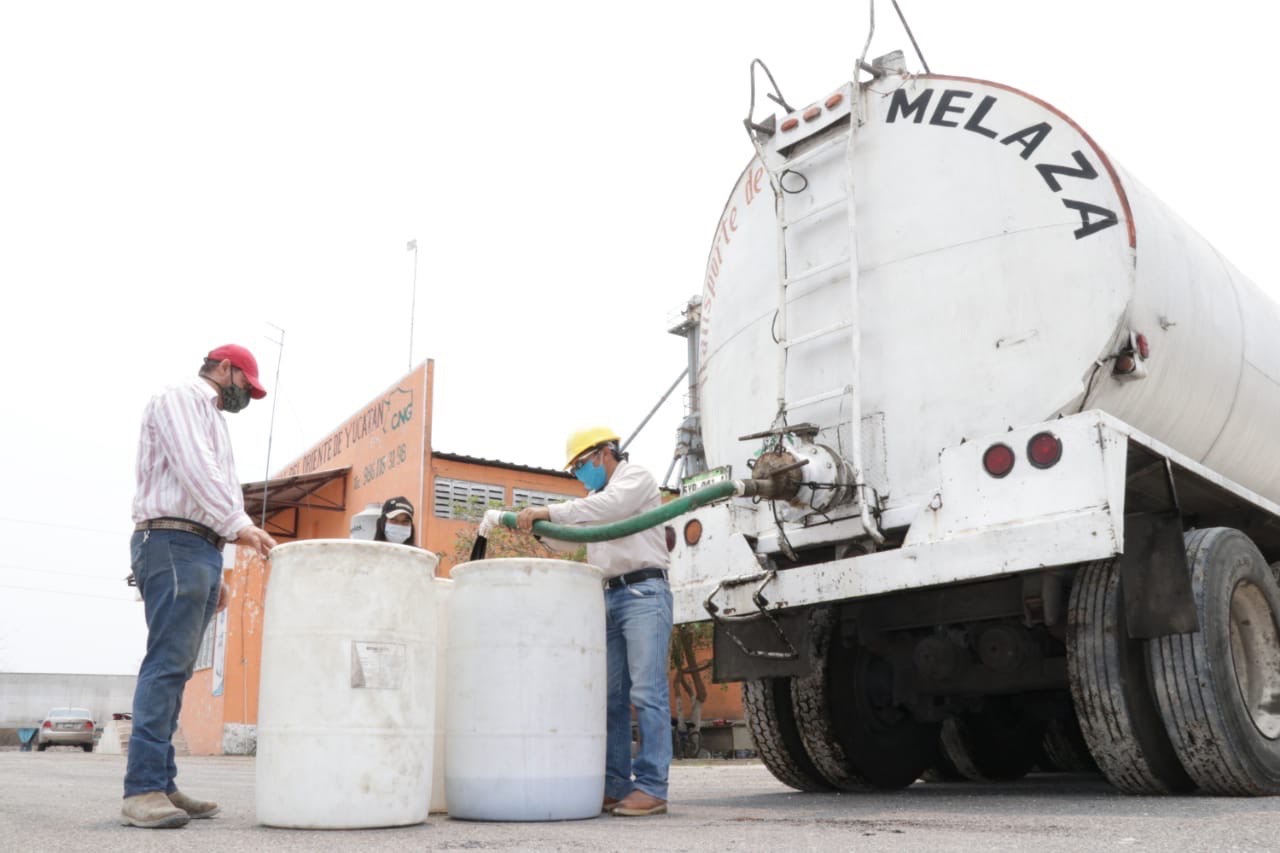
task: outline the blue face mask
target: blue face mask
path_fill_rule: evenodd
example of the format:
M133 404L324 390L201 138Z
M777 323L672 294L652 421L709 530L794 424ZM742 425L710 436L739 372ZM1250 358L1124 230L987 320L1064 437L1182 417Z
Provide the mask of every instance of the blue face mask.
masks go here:
M604 467L597 462L593 461L588 463L581 465L574 470L574 475L588 490L593 492L602 489L606 482L606 475Z

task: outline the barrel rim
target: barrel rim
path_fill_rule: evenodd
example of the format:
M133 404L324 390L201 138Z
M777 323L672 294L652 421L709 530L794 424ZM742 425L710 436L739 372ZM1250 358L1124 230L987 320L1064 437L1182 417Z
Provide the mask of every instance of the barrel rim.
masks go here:
M279 544L271 550L272 557L281 554L291 555L293 551L304 550L314 547L325 547L332 548L343 546L360 550L377 549L400 555L418 557L437 566L441 558L435 552L413 546L367 540L335 538L323 538L301 540Z
M576 574L604 582L604 571L593 565L581 562L549 558L511 557L509 558L496 558L471 561L454 566L450 572L450 577L456 581L473 574L482 573L488 570L510 569L528 564L543 565L547 567L557 566L571 574Z

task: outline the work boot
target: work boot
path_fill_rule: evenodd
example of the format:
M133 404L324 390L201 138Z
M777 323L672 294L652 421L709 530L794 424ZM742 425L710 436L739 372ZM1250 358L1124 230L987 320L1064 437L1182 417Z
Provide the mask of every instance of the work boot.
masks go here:
M603 799L602 808L602 812L607 813L612 812L617 805L621 801L617 798L615 798L605 795Z
M667 802L637 789L633 791L613 807L612 814L619 816L649 816L667 813Z
M211 818L220 812L220 808L216 803L196 800L184 794L180 791L175 791L167 795L170 802L175 806L185 811L190 818L195 819Z
M124 825L130 825L143 828L176 828L184 826L191 819L187 812L175 806L163 792L154 791L124 798L121 813Z

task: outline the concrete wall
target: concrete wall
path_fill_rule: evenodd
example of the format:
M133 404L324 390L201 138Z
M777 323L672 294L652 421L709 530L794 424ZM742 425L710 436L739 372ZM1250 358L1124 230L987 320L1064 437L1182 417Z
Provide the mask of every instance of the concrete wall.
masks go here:
M0 728L34 727L52 707L85 707L92 712L96 721L104 724L115 713L131 711L137 675L64 674L60 673L0 673Z

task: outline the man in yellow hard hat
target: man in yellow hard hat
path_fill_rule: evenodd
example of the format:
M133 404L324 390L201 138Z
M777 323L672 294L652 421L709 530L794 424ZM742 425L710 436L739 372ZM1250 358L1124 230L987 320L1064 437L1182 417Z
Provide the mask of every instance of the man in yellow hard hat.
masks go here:
M606 577L607 658L608 682L606 779L603 808L618 816L648 816L667 812L668 775L672 752L667 664L673 614L672 596L667 579L668 555L664 530L657 526L616 540L587 544L587 561L603 570ZM539 519L558 524L605 524L636 516L662 504L656 481L648 471L631 463L618 446L619 436L607 427L597 426L573 432L566 443L566 466L589 490L587 497L543 507L529 507L518 512L517 527L528 532ZM635 708L642 742L633 761L631 750L631 705Z

